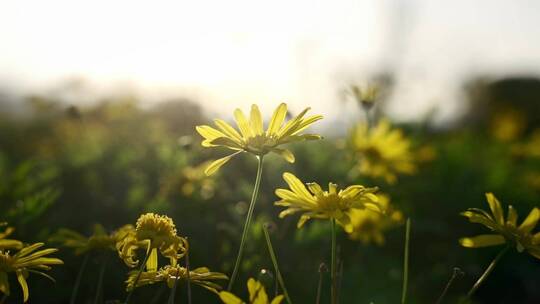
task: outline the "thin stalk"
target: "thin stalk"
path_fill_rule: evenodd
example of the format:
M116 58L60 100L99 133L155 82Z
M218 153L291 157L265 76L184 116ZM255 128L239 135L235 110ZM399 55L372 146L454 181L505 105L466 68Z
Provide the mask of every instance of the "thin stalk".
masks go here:
M510 248L510 246L506 246L495 258L484 272L482 275L476 282L467 294L467 298L471 298L472 296L476 291L492 272L499 261L505 254Z
M268 250L273 264L275 273L276 273L277 279L282 290L287 303L292 304L292 302L287 291L283 278L279 269L278 264L277 258L274 251L269 234L267 224L263 225L263 229L267 245Z
M187 276L186 274L187 280L186 278L187 284L187 288L188 304L192 304L191 292L190 273L190 268L189 253L189 249L186 253L185 266L186 264L186 270Z
M340 301L341 289L343 278L343 260L341 259L340 258L337 264L339 265L338 268L339 268L337 276L338 281L337 288L337 303L341 302ZM338 257L342 256L341 255L338 249Z
M162 285L159 289L159 290L154 296L150 302L150 304L157 304L161 297L165 291L166 287L167 289L166 285Z
M319 267L319 278L317 290L316 304L320 304L321 293L322 289L323 277L323 273L327 271L327 266L325 265L327 264L321 263Z
M405 304L406 300L408 284L409 259L409 255L410 235L411 221L409 217L406 222L405 241L404 252L403 269L404 267L403 274L403 278L402 293L401 304Z
M90 253L86 253L77 275L75 283L70 299L70 304L74 304L77 296L82 278L82 276L87 265L89 259Z
M331 255L331 303L333 304L337 304L337 289L336 268L336 226L335 219L331 219L332 234Z
M371 108L367 108L364 106L362 106L363 112L365 113L366 119L367 129L370 130L372 126L371 112Z
M108 260L108 256L105 252L103 262L100 269L96 293L94 301L94 304L99 304L97 303L103 302L102 292L103 286L103 280L106 267Z
M178 282L180 274L180 266L177 265L176 268L176 272L175 281L172 288L171 289L169 297L167 303L170 304L174 304L175 296Z
M443 291L439 297L436 303L437 304L441 304L449 289L455 279L464 274L459 268L455 267L453 270L453 273L450 279L446 285Z
M228 287L228 291L230 291L234 285L238 271L240 265L242 260L245 243L251 222L254 208L257 199L261 181L263 165L263 157L258 155L258 161L257 174L254 188L248 212L244 226L240 245L235 264L234 269L229 282Z
M147 250L145 256L145 257L139 269L133 285L133 289L129 292L124 302L124 304L128 304L133 293L136 288L138 282L143 271L149 256L151 250Z

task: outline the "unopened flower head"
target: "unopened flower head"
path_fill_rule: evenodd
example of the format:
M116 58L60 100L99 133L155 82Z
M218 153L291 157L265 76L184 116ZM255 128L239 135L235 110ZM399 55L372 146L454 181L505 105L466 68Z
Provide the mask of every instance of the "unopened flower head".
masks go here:
M460 239L460 244L465 247L472 248L486 247L507 244L515 246L518 252L526 251L533 256L540 259L540 232L532 234L540 218L540 209L534 208L520 225L517 224L518 219L518 215L515 209L510 205L508 207L508 212L506 220L500 203L492 193L487 193L486 196L491 212L491 214L481 209L471 208L461 214L466 217L473 223L480 223L493 232L490 234L485 234L472 237L467 237Z
M361 104L363 108L367 110L371 109L376 102L377 102L380 97L381 91L379 86L373 84L369 84L364 87L361 87L357 85L351 85L351 91L356 101Z
M351 230L349 212L353 209L362 209L367 208L376 211L380 211L378 203L378 199L376 195L377 188L367 188L361 185L353 185L339 191L335 183L329 183L328 190L324 191L318 183L309 183L305 185L297 177L290 173L284 173L283 177L291 189L276 189L275 194L282 199L274 203L275 205L288 207L278 215L282 218L298 212L303 212L298 223L298 228L302 227L305 222L311 218L324 219L334 219L347 230Z
M397 174L413 174L416 170L416 168L410 148L411 143L403 134L400 129L392 129L390 123L386 120L381 120L374 128L369 129L367 124L360 124L352 131L350 139L351 147L353 151L358 157L358 163L357 167L360 173L367 176L384 178L390 184L394 183L397 179Z
M287 106L284 102L278 106L273 115L266 131L263 129L263 121L261 113L257 105L252 105L249 121L240 109L234 110L234 116L239 132L225 121L218 119L214 120L216 128L205 125L197 126L196 129L203 138L202 146L207 147L225 147L235 151L233 154L217 160L208 166L205 172L208 176L214 173L234 156L242 152L248 152L260 157L272 152L284 157L288 162L294 162L294 155L288 150L280 147L281 145L299 141L320 139L321 137L316 134L300 134L307 128L316 121L322 119L322 115L316 115L308 117L304 117L310 108L306 108L297 116L285 123L285 119L287 115Z
M122 233L126 236L117 242L116 247L120 256L129 267L136 267L139 262L136 258L138 249L144 249L149 255L147 260L146 267L149 271L158 269L158 250L164 257L169 258L171 265L176 265L177 260L184 256L188 248L188 243L186 239L177 235L176 228L171 218L166 216L149 213L140 216L137 221L135 229L128 229Z

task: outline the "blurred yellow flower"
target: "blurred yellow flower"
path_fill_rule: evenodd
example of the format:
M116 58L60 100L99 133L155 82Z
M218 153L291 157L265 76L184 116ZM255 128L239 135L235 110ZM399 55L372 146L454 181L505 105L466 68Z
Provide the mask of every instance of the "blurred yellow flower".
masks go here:
M227 291L223 291L219 293L220 298L224 304L279 304L283 301L284 297L283 295L278 295L270 301L264 287L260 282L252 278L249 278L247 284L249 295L249 301L245 302L235 295Z
M20 241L12 239L6 239L6 236L7 237L13 233L15 229L12 227L5 227L7 228L3 231L5 232L0 232L0 250L7 249L20 249L23 245L24 244ZM0 226L5 226L8 224L6 223L0 223Z
M525 129L526 125L526 118L524 114L520 111L513 109L509 108L507 109L501 110L494 113L491 122L491 132L493 136L497 139L501 141L509 141L513 140L517 138L522 134Z
M93 235L86 237L75 231L68 229L59 229L57 233L50 238L51 241L61 243L63 247L74 248L76 256L91 251L105 251L109 250L116 251L115 244L120 241L127 235L130 230L134 230L132 225L126 225L109 234L101 224L95 224Z
M533 132L529 139L528 139L523 143L515 144L512 148L512 152L517 156L536 158L540 158L540 129Z
M215 293L216 293L223 288L213 281L218 280L225 280L229 279L226 275L218 272L211 272L207 267L201 267L191 270L188 275L187 269L183 267L168 265L157 270L142 272L138 280L137 279L138 271L132 271L130 272L126 281L126 290L130 291L134 288L156 283L165 282L169 288L173 288L175 281L184 281L189 279L190 282L203 287ZM135 287L135 281L137 282Z
M346 230L351 230L349 212L353 209L362 209L367 208L376 211L380 211L376 194L377 188L367 188L361 185L353 185L338 191L336 184L330 183L328 191L323 191L320 185L316 183L308 183L307 188L297 177L290 173L286 172L282 176L289 186L291 190L285 189L276 189L275 194L282 199L274 203L275 205L288 207L279 214L280 218L299 212L304 212L301 216L297 224L298 228L302 227L305 222L311 218L326 219L335 219Z
M384 178L388 183L392 184L396 182L398 173L403 174L413 174L416 170L416 166L410 148L411 143L403 134L400 129L392 129L389 120L381 120L377 125L370 129L367 124L361 123L351 131L350 141L353 152L358 156L358 168L360 173L368 176Z
M202 146L207 147L213 147L222 146L237 151L230 155L214 161L207 168L205 172L208 175L215 173L218 169L236 155L242 152L248 152L260 157L265 155L270 152L276 153L292 163L295 159L293 154L289 150L278 147L282 145L293 142L307 140L316 140L322 138L318 135L314 134L299 134L316 121L322 119L322 115L316 115L304 118L305 115L310 108L307 108L298 115L283 125L287 114L287 105L283 103L278 106L273 115L266 131L263 130L263 122L261 113L256 105L252 105L249 121L240 109L234 110L234 117L240 133L226 122L219 119L214 120L217 129L206 125L197 126L196 129L203 138Z
M183 179L181 189L182 193L186 196L192 196L197 190L203 199L209 199L214 196L215 189L216 183L213 177L207 176L204 172L207 167L211 164L211 160L203 163L196 166L189 166L185 167L182 171L182 175Z
M500 203L492 193L487 193L486 196L491 212L491 214L481 209L472 208L460 214L466 217L473 223L479 223L491 230L494 234L486 234L473 237L466 237L459 240L460 244L465 247L472 248L476 248L507 244L515 246L518 252L526 251L536 258L540 259L540 231L533 235L532 232L536 226L540 218L540 209L534 207L525 220L518 227L517 222L518 216L516 211L510 204L508 207L508 214L505 221L504 214Z
M369 110L376 102L380 96L381 90L379 86L373 84L369 84L364 87L361 87L357 85L351 85L350 89L353 96L358 103L365 109Z
M188 244L187 240L181 237L177 236L176 228L171 218L165 216L152 213L147 213L140 216L137 221L135 229L128 230L125 237L116 244L119 255L129 267L136 267L139 262L136 258L136 250L141 249L146 250L146 254L149 255L145 266L148 271L156 271L158 268L158 250L164 257L169 258L171 265L175 266L178 259L184 256L188 248Z
M383 245L385 241L384 234L386 231L403 223L404 218L402 213L391 206L389 196L384 194L377 194L378 198L378 203L383 212L377 212L367 209L353 209L349 211L350 221L350 226L347 230L351 231L348 236L354 240L358 240L365 244L373 242L379 246Z
M29 289L26 279L31 272L41 275L54 281L51 277L43 272L51 269L50 265L56 265L63 264L62 260L57 258L45 257L57 251L57 249L52 248L35 251L45 245L42 243L37 243L22 248L16 253L12 255L9 251L0 250L0 291L8 297L10 294L10 288L8 279L8 275L10 272L14 272L21 287L23 292L23 301L27 303L29 295Z

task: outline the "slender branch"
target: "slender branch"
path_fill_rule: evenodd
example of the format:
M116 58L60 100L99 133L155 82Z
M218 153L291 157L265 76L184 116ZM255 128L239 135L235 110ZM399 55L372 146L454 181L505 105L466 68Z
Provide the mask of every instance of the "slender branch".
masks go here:
M401 304L405 304L406 302L407 290L408 286L409 256L410 235L411 221L409 217L406 222L405 241L404 252L403 269L403 278L402 293Z
M320 304L321 293L322 289L323 277L323 273L328 271L326 264L322 263L319 266L319 271L318 269L319 274L319 278L317 290L316 304Z
M180 266L178 265L176 265L176 274L174 283L172 288L171 289L169 297L167 303L170 304L174 304L175 296L178 282L180 274L179 275L180 270Z
M472 296L492 272L499 261L505 254L510 248L510 245L508 245L497 255L487 268L482 275L476 282L467 294L467 298L471 298Z
M103 280L105 271L108 261L109 256L106 251L103 256L104 256L102 264L100 268L97 287L94 302L94 304L99 304L97 303L103 302L102 297L103 291L102 293L103 287Z
M77 296L82 278L82 276L87 265L89 259L90 253L86 253L76 278L75 285L74 285L70 300L70 304L74 304L77 297Z
M188 304L192 304L191 291L190 272L189 249L188 251L186 251L185 261L187 277L187 288Z
M333 304L337 304L337 289L336 268L336 224L335 219L331 219L332 234L331 255L331 303Z
M257 174L254 188L248 212L244 226L240 245L235 264L234 269L229 282L228 287L228 291L230 291L234 285L238 272L238 270L242 260L245 243L250 226L255 205L257 199L261 181L263 165L263 156L258 156L258 161Z
M152 250L146 250L145 258L141 264L134 282L132 290L129 292L124 302L124 304L128 304L130 300L133 293L137 286L137 284L143 271L150 254L150 251Z
M463 271L459 268L458 267L454 267L452 275L450 279L446 285L443 291L439 297L436 303L437 304L441 304L449 289L455 279L459 277L464 275Z
M292 302L290 298L284 283L284 281L278 266L278 262L272 245L268 230L267 224L263 224L263 229L267 245L268 250L273 264L275 273L276 273L277 279L282 290L287 303L291 304Z

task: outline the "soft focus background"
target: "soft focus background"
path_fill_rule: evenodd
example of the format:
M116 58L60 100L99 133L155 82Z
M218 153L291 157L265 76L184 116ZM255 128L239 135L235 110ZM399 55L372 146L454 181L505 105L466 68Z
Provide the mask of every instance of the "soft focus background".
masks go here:
M494 192L504 204L514 204L522 219L540 200L540 3L536 1L277 1L261 3L252 1L198 2L68 1L0 1L0 219L17 228L15 237L29 242L45 240L61 226L89 234L95 222L113 230L126 223L134 223L140 213L149 211L167 214L175 220L181 234L190 237L192 264L231 273L256 169L256 161L247 155L236 158L211 179L202 174L205 161L224 155L201 147L194 127L218 117L231 121L233 109L259 103L266 119L281 101L287 102L293 115L308 106L326 118L314 127L326 140L292 145L297 161L294 166L269 156L239 287L248 276L257 277L261 269L272 269L259 226L266 221L274 224L273 241L291 297L298 303L314 303L320 262L329 262L329 225L312 221L297 231L295 218L277 219L274 189L283 185L281 173L290 170L306 181L374 184L391 197L393 206L412 219L412 231L409 303L434 303L456 266L467 273L449 289L448 304L464 294L499 250L495 248L473 250L460 247L457 240L483 230L458 215L468 207L486 208L484 192ZM410 137L418 169L416 175L400 176L393 186L382 180L350 175L355 164L344 142L350 129L365 118L360 106L349 93L351 85L382 84L387 92L374 110L377 117L388 117ZM403 225L385 232L386 243L380 245L349 240L344 234L340 236L340 254L343 260L342 303L398 303L401 295ZM511 251L477 294L478 303L540 303L540 262L529 255ZM52 271L56 284L30 276L31 303L66 303L81 260L66 249L59 254L67 264ZM118 259L107 269L105 299L123 299L126 268ZM81 297L93 298L98 267L93 267L85 276ZM158 286L136 290L141 304L158 292ZM194 287L199 303L216 303L218 298ZM21 295L13 281L11 301Z

